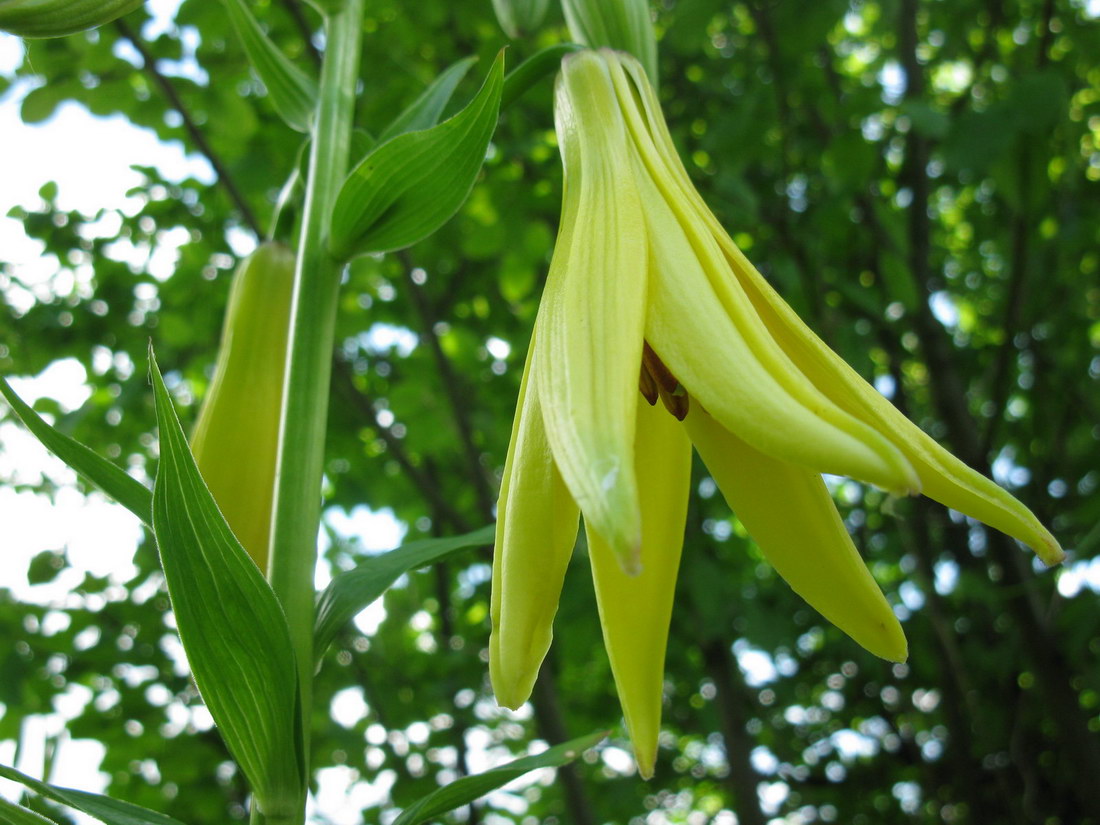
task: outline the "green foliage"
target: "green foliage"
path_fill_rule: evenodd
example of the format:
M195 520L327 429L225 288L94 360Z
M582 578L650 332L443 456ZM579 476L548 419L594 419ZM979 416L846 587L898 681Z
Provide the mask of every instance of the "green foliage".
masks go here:
M461 536L416 541L360 563L355 568L338 573L330 584L317 597L314 643L315 656L319 658L323 656L336 633L352 618L382 595L398 578L411 570L442 562L458 552L472 547L491 545L495 528L491 525Z
M475 57L467 57L457 61L438 75L417 98L392 121L378 137L378 142L383 143L396 136L408 132L429 129L437 124L442 113L458 85L476 61Z
M242 0L226 0L225 8L236 32L243 44L250 61L268 91L272 104L287 125L300 132L309 134L318 97L318 91L316 81L290 61L265 34Z
M0 391L22 423L45 445L66 463L129 510L147 525L151 524L151 494L147 489L116 466L83 445L52 427L23 402L4 379L0 377Z
M150 360L161 452L153 495L153 526L172 606L194 678L225 742L249 780L263 813L272 821L293 815L300 805L294 790L304 768L301 747L296 666L285 616L269 584L235 538L202 479L150 348Z
M403 249L433 233L458 210L467 197L479 171L496 124L503 83L503 50L496 58L479 93L462 111L438 126L415 132L403 132L375 148L352 170L337 197L332 218L331 243L333 254L340 258L371 252L383 252ZM396 128L401 131L407 125L401 121Z
M539 754L522 758L476 775L460 779L420 799L401 813L394 821L394 825L420 825L434 817L460 807L533 770L558 767L575 759L585 750L594 746L607 736L605 732L600 732L554 746Z
M12 768L0 765L0 777L19 783L48 799L71 807L93 816L107 825L183 825L179 821L155 811L104 796L66 788L57 787L34 779ZM51 821L28 812L24 812L25 819L16 821L14 825ZM10 809L0 807L0 816L10 816Z
M0 31L30 38L49 38L65 36L106 24L138 8L144 0L0 0Z
M698 468L666 670L665 731L654 781L642 784L618 760L621 736L550 781L492 794L476 806L477 821L605 823L804 819L850 823L1100 822L1087 797L1094 778L1078 755L1100 734L1098 593L1081 582L1097 552L1098 323L1100 29L1081 3L735 2L680 0L656 4L662 104L696 185L741 246L807 321L914 419L977 466L998 471L1074 553L1067 571L1035 572L1019 550L937 508L845 482L836 489L844 517L909 634L911 661L898 669L864 654L788 592ZM394 516L407 530L404 542L461 534L490 521L522 364L559 216L561 176L553 133L551 83L542 81L505 107L470 197L436 233L401 253L355 259L341 288L324 492L329 536L322 567L336 572L372 560L378 538L336 529L359 504ZM295 165L303 138L285 126L254 76L221 3L183 2L170 28L140 41L166 73L186 56L207 75L168 78L224 168L222 180L172 179L142 166L131 207L81 214L48 188L13 214L50 264L38 280L12 262L0 263L0 375L31 377L62 358L81 364L90 398L76 411L43 397L32 406L58 430L147 482L155 465L154 411L143 363L152 336L181 419L192 422L209 383L237 247L228 238L267 234L277 193ZM311 759L317 769L374 783L370 802L342 801L373 825L484 762L619 723L582 547L568 574L546 678L528 715L497 711L485 683L489 558L476 550L398 579L367 618L339 627L316 680ZM248 792L179 661L172 616L149 538L126 570L106 576L85 572L75 549L43 542L35 576L62 563L51 582L66 594L44 606L0 589L0 741L37 745L32 718L49 714L66 693L89 697L67 723L67 737L102 742L106 793L189 823L241 821ZM490 4L371 2L363 25L365 57L356 125L377 135L447 67L475 53L487 66L503 42ZM14 78L39 84L22 100L25 121L45 121L67 100L126 120L200 153L179 115L112 25L90 35L30 43ZM319 18L310 7L284 1L249 5L274 44L301 68L311 65ZM68 483L3 463L2 520L25 500L62 500ZM510 66L570 37L553 11L544 30L510 47ZM174 260L171 274L125 258L129 246ZM276 236L289 241L301 194L291 199ZM362 699L361 714L333 715L335 697ZM232 181L257 220L254 229L224 185ZM478 89L471 72L453 96L468 101ZM55 736L57 776L72 757ZM147 17L139 10L125 22L137 34ZM922 83L904 83L913 55ZM914 44L900 35L915 20Z

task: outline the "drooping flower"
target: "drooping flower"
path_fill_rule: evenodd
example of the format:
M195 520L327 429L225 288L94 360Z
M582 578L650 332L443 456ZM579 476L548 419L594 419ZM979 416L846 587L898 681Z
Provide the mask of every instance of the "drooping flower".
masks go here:
M899 494L924 494L1023 541L1050 564L1063 557L1057 542L1022 503L954 457L897 411L808 328L742 254L696 192L674 148L655 95L639 62L624 54L601 49L567 56L556 86L555 117L565 176L561 225L524 372L499 501L491 605L490 675L499 703L515 709L527 699L549 645L561 587L583 513L602 629L627 727L642 775L652 774L659 732L664 655L685 525L693 443L731 508L771 564L800 596L867 650L887 660L903 661L908 651L900 624L846 531L820 474L846 475Z

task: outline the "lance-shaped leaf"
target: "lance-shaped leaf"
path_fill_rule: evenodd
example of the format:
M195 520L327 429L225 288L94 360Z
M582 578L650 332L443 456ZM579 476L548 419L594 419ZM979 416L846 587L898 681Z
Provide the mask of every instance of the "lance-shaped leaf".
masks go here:
M543 78L558 73L562 58L583 48L579 44L565 43L547 47L535 53L506 75L501 101L501 110L505 109Z
M246 6L243 0L226 0L226 6L230 20L243 44L250 62L267 89L273 106L287 125L300 132L309 134L318 96L317 85L313 78L300 69L270 40Z
M330 241L332 253L340 259L373 252L383 252L404 248L430 235L455 214L470 192L479 171L496 124L503 83L503 50L497 57L476 97L459 113L431 129L401 134L376 147L350 174L336 199Z
M444 108L451 98L456 87L476 61L477 57L468 57L455 62L436 77L422 93L385 128L378 138L378 142L382 143L400 134L427 129L437 124Z
M152 496L150 491L120 468L97 454L86 446L57 430L45 421L19 397L4 379L0 377L0 393L7 401L18 418L39 441L72 469L129 510L147 525L152 526L151 510Z
M43 797L78 810L110 825L184 825L180 821L158 812L124 801L97 794L55 786L30 777L13 768L0 765L0 777L19 783ZM50 822L46 819L17 819L9 809L0 808L0 822L14 821L18 825L22 823ZM31 817L39 816L27 811Z
M606 733L601 731L554 746L539 754L522 758L483 773L462 778L420 799L402 812L392 825L417 825L475 800L532 770L558 767L572 761L606 737Z
M302 781L296 664L285 616L273 591L234 536L199 473L151 350L150 359L161 454L153 495L153 527L179 632L196 684L228 748L250 782L261 811L270 818L291 815L299 809Z
M13 803L0 796L0 821L12 825L57 825L53 821L33 811Z
M402 575L412 570L438 562L471 547L490 545L493 541L494 527L490 525L460 536L422 540L408 543L396 549L366 560L350 570L337 574L329 585L317 598L314 637L315 655L318 661L342 625L380 596Z

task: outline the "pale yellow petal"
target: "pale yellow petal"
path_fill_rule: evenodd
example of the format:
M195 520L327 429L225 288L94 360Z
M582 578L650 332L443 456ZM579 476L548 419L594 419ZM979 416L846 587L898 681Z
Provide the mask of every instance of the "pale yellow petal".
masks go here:
M1059 563L1065 556L1057 541L1028 508L995 483L968 467L907 419L810 330L762 276L731 239L694 188L676 152L660 110L659 101L646 80L644 70L627 56L619 55L619 63L637 88L651 140L683 197L693 203L725 255L734 274L774 338L798 369L837 405L882 433L900 449L916 472L923 493L944 504L992 526L1032 547L1046 564Z
M638 408L635 460L642 510L641 573L631 577L622 570L609 546L596 534L587 530L590 555L602 628L616 686L641 776L648 778L653 773L660 725L665 653L683 538L690 481L691 447L682 425L659 405L654 408L642 403Z
M545 433L537 390L530 377L535 347L528 354L498 503L491 597L490 679L499 704L516 709L529 697L542 662L551 644L553 623L567 566L571 557L578 530L579 513L556 468Z
M675 171L655 144L646 115L639 107L633 83L614 54L609 68L637 155L639 185L643 192L651 244L651 308L647 338L688 389L722 423L767 453L820 471L851 475L899 493L917 492L920 484L907 460L891 442L867 424L840 408L806 378L773 338L732 272L697 203L684 195ZM746 405L744 396L759 390L757 405L788 406L791 428L780 429ZM665 348L680 340L677 351L694 360L692 379L679 373L655 338L654 324L665 326ZM737 345L726 347L730 332L716 335L719 328L733 331Z
M692 440L726 500L767 559L796 592L827 619L872 653L887 660L901 662L907 658L907 645L900 624L852 542L820 476L802 468L764 455L721 427L715 420L693 404L685 423Z
M556 119L566 178L562 223L538 317L536 341L540 359L531 376L543 401L543 417L558 468L590 526L610 544L626 568L635 565L640 543L641 522L632 458L646 297L646 244L641 202L629 168L625 131L605 64L592 53L580 53L565 60L557 89Z
M808 380L799 376L804 392L792 393L760 359L738 325L725 310L675 216L644 174L639 178L644 194L649 189L646 209L650 242L650 302L645 338L689 393L724 425L767 454L823 472L856 476L892 490L910 488L907 464L896 448L851 416L843 430L824 411L833 404L819 403Z
M776 337L812 380L853 413L882 431L896 443L912 464L921 480L923 493L931 498L985 523L1027 544L1049 565L1062 562L1064 554L1058 542L1026 506L994 482L966 465L910 421L813 333L782 300L744 257L732 242L728 241L727 253L740 277L753 288L760 313L773 329Z

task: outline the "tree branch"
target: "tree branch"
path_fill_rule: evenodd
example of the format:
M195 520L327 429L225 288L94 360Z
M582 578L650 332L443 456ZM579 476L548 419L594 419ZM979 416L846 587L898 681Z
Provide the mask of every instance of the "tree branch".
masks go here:
M320 53L313 42L314 30L307 20L299 0L282 0L282 4L295 23L303 40L307 52L311 57L316 66L320 66L322 61Z
M175 111L180 115L185 129L197 149L203 154L214 169L219 181L240 213L243 221L251 230L257 238L263 237L263 233L255 216L243 195L236 185L221 159L207 140L172 84L156 67L156 61L140 39L123 19L115 20L114 25L124 39L128 41L143 58L143 70L147 72Z
M436 519L445 519L457 532L467 532L471 525L450 504L443 495L438 486L431 482L412 460L401 441L390 428L379 424L376 419L375 400L367 391L356 386L348 364L337 357L334 361L333 377L335 388L348 401L376 428L390 455L424 498Z
M414 267L408 255L403 254L402 259L405 265L406 281L411 302L418 318L422 337L427 343L452 412L468 467L468 473L473 485L481 517L487 521L493 518L493 497L474 437L468 414L470 404L469 391L461 387L449 359L443 350L436 331L437 315L420 285L413 278Z

